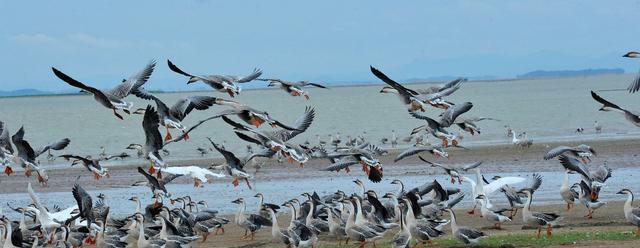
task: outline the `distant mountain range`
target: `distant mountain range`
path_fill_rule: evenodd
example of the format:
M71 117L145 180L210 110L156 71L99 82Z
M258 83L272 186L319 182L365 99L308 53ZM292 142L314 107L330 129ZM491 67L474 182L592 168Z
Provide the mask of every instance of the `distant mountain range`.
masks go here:
M518 79L546 78L555 77L566 77L587 76L591 76L607 74L622 74L626 72L622 69L619 68L607 69L598 68L600 69L565 70L553 70L555 71L540 70L532 71L515 77ZM17 89L19 90L7 91L0 91L0 97L29 96L54 95L73 94L77 94L77 91L71 92L60 92L44 91L36 89ZM412 78L399 81L407 83L419 83L440 82L452 80L456 78L452 76L439 76L441 77L419 78ZM380 84L383 82L375 81L353 81L351 82L324 82L325 85L332 86L368 85L374 82ZM501 80L508 80L509 78L486 75L488 76L481 76L469 77L469 80L474 81ZM244 88L249 89L262 88L263 86L248 85ZM208 88L202 86L191 90L199 91L208 90ZM154 92L164 92L161 90L154 90ZM178 91L183 91L181 90L175 89Z
M517 76L517 78L522 79L534 78L557 77L565 77L586 76L590 76L608 74L622 74L626 72L622 69L618 68L611 69L594 69L572 70L560 70L552 71L538 70L530 72Z

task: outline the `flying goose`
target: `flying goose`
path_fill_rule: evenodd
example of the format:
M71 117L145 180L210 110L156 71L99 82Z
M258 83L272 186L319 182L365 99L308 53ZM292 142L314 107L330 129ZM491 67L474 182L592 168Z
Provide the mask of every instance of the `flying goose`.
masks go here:
M531 212L532 194L531 190L525 189L521 191L523 191L527 196L527 201L523 210L523 223L528 224L534 224L537 228L537 233L536 235L539 239L542 226L546 226L546 233L547 239L551 237L551 227L563 218L558 215L554 213Z
M120 119L124 118L115 110L122 110L126 113L130 113L130 110L134 103L124 101L123 99L130 94L135 94L141 91L143 86L147 81L153 72L156 64L156 61L151 61L146 65L144 69L127 79L122 80L122 82L113 89L106 91L102 91L82 83L74 79L53 67L51 68L56 76L68 84L72 86L93 94L96 101L105 107L113 110L113 114Z
M580 190L578 198L585 206L588 210L588 214L584 216L588 219L592 219L592 216L595 210L605 205L607 203L598 200L598 194L595 188L593 188L584 181L581 181L579 184Z
M410 112L415 112L419 110L424 112L427 104L440 108L446 109L453 104L442 101L442 97L450 95L457 90L459 86L450 87L434 93L426 95L423 95L416 91L407 88L396 82L374 67L370 66L370 69L373 74L392 88L383 88L380 93L393 93L399 96L405 105L407 105Z
M169 131L170 128L175 128L185 133L187 128L182 123L185 117L193 110L206 110L218 101L218 98L207 96L191 96L180 99L170 108L158 98L154 96L153 98L156 103L159 117L162 125L166 127L167 133L165 137L165 141L170 141L172 137ZM188 134L184 136L185 141L189 139Z
M445 148L449 146L449 141L454 146L458 146L460 137L453 133L446 130L446 126L435 120L429 117L420 115L415 113L411 113L412 116L416 118L426 120L428 124L413 129L411 134L414 134L424 130L431 134L433 136L441 140L442 140L442 147Z
M223 174L215 173L203 168L196 166L179 166L181 167L173 166L175 167L170 167L163 169L167 173L177 175L184 175L193 178L194 182L194 187L197 188L202 187L202 182L208 182L212 179L209 178L221 178L225 177Z
M634 196L631 190L625 188L616 193L619 194L626 194L627 196L627 200L626 200L624 205L623 210L625 217L626 220L633 225L637 227L636 234L636 236L640 236L640 208L632 206L633 200L634 200Z
M613 111L621 113L625 116L625 119L632 123L634 125L638 127L640 127L640 118L637 114L622 108L617 105L610 102L601 97L594 92L592 90L591 93L592 98L603 105L599 110L600 111Z
M173 174L167 177L165 177L161 179L154 177L145 171L142 167L138 167L138 172L144 176L146 178L147 182L147 186L150 188L153 195L158 195L162 193L166 194L164 195L169 195L167 190L165 186L167 184L174 180L176 178L182 176L182 175L177 174ZM157 198L155 204L157 205Z
M269 81L268 87L278 87L288 93L292 96L304 96L306 100L309 100L309 96L307 92L302 89L303 87L308 86L312 86L325 89L329 89L322 85L303 80L303 81L292 82L286 81L279 79L256 79L262 81Z
M394 158L394 162L397 162L407 157L409 157L420 153L425 151L431 153L437 160L441 157L449 158L449 154L441 148L440 147L428 146L411 146L406 149L400 153Z
M594 193L591 197L597 199L597 193L599 192L599 188L605 183L605 181L611 177L612 171L606 164L599 166L594 170L590 170L581 162L578 159L564 155L560 155L559 160L561 164L566 170L575 172L581 175L583 181L585 181L589 187L595 190L591 192Z
M256 79L263 74L260 69L254 69L254 71L248 75L244 76L220 75L207 75L197 76L186 73L175 65L169 60L167 60L168 65L171 70L179 74L189 77L187 84L194 83L198 81L201 81L217 91L222 92L227 92L231 98L240 93L241 89L236 83L244 83L252 81Z
M462 227L457 225L456 217L453 210L448 207L445 211L449 212L451 217L451 226L452 232L454 237L459 240L466 244L477 244L481 240L489 236L478 230L466 227Z
M260 127L264 123L266 123L273 127L279 126L280 127L289 130L295 130L295 128L289 126L271 117L267 112L255 109L244 104L234 101L221 99L217 99L215 102L216 104L228 106L232 107L232 109L228 109L220 112L214 116L218 117L230 115L235 115L243 121L248 124L256 127L256 128Z
M511 213L509 218L513 218L517 213L518 209L524 208L526 200L522 198L527 196L523 193L523 189L527 189L534 193L541 186L543 177L537 173L532 174L532 179L529 184L525 187L517 190L513 187L509 185L505 185L500 188L500 190L506 197L508 201L511 208Z
M483 162L484 161L480 161L475 163L465 165L461 167L456 167L451 165L447 165L436 163L431 162L427 160L420 156L419 155L419 159L433 167L439 167L445 170L445 171L451 178L451 184L455 184L456 179L461 185L462 183L462 179L461 175L460 170L467 172L468 170L478 168Z
M544 159L547 160L559 156L563 154L567 154L580 159L585 163L590 162L590 157L593 155L597 155L595 149L589 146L584 144L579 145L574 147L564 146L559 146L552 149L545 154Z
M627 89L629 92L630 93L634 93L640 90L640 73L637 73L634 77L633 81L631 83L628 87ZM633 51L632 51L623 55L622 57L631 58L640 58L640 53Z
M25 131L23 126L11 137L11 139L16 148L17 152L17 156L19 160L19 164L25 169L25 175L30 177L32 169L38 173L37 179L41 184L46 185L48 180L48 176L45 171L36 160L37 157L46 152L50 149L55 150L61 150L65 148L69 145L70 141L68 138L65 138L49 144L41 148L37 151L34 150L29 143L24 138Z
M426 88L422 89L416 89L415 91L419 92L421 94L431 94L435 93L440 92L447 89L452 88L459 86L460 83L465 82L468 80L465 78L458 78L453 80L446 83L433 85L433 84Z
M234 178L232 183L236 188L239 184L239 180L244 179L249 189L252 189L249 179L253 177L245 171L244 167L247 161L243 161L236 157L234 153L226 150L215 143L209 138L208 138L210 142L216 150L222 154L226 162L221 166L228 174Z
M108 157L101 159L94 159L89 156L85 157L69 154L58 156L61 157L68 161L71 159L73 159L71 166L75 165L80 161L88 171L93 173L95 179L98 180L103 177L110 177L109 172L108 174L108 169L101 166L100 161L107 160L111 159Z
M327 171L334 171L338 172L343 169L348 173L350 172L349 166L360 164L363 170L368 177L369 180L375 183L380 182L383 176L383 170L382 165L378 159L374 157L374 154L378 154L382 151L377 147L366 143L358 147L350 148L344 151L340 151L327 155L331 158L338 159L330 165L322 170Z

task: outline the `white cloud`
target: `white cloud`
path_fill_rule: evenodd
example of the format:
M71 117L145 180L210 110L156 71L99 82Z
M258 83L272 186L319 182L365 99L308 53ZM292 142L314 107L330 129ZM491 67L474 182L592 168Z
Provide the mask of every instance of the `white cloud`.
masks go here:
M45 34L15 34L17 35L12 35L9 37L9 41L22 44L48 45L51 45L59 42L56 38L49 36Z

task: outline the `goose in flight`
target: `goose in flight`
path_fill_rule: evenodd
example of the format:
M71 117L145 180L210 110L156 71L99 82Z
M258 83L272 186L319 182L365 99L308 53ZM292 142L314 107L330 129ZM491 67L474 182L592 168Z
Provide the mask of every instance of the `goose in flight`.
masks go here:
M640 90L640 73L637 73L634 77L633 81L631 83L628 87L627 89L629 92L630 93L634 93ZM640 53L633 51L627 53L622 57L631 58L640 58Z
M587 163L591 161L590 157L593 155L596 155L596 150L589 146L584 144L579 145L574 147L564 146L559 146L552 149L546 153L543 160L548 160L561 155L564 154L570 155L576 158L581 159L583 163Z
M164 147L169 144L183 140L189 133L202 124L214 118L210 117L202 120L188 129L181 135L169 141L164 141L159 131L160 117L154 108L150 105L148 105L143 116L142 126L145 134L145 143L143 146L143 154L150 163L149 173L153 175L156 171L155 167L166 168L167 166L165 162L160 155L159 151L164 151ZM161 173L159 169L156 176L161 179Z
M600 165L594 170L589 170L582 162L575 158L564 155L560 155L559 160L562 166L568 171L576 172L581 175L583 181L585 181L592 189L592 191L594 194L590 196L597 199L597 193L599 192L599 188L603 186L606 180L610 178L612 174L612 170L608 166L604 165Z
M362 169L368 177L370 181L377 183L381 181L383 176L383 170L382 165L375 155L381 155L385 152L377 146L366 143L356 147L351 148L344 150L338 150L337 152L326 155L336 162L321 170L328 171L335 171L337 172L343 169L348 173L350 172L349 166L358 164L362 165Z
M386 87L381 90L381 93L393 93L399 96L405 105L407 105L410 112L415 112L419 110L424 112L427 105L428 104L435 107L445 109L454 104L452 104L442 100L442 98L451 94L459 88L459 85L447 88L432 94L424 95L414 90L407 88L396 82L374 67L370 66L370 69L373 74L391 87Z
M254 69L253 72L245 76L219 75L208 75L196 76L185 72L179 68L169 60L167 60L168 65L171 70L179 74L189 77L187 84L194 83L198 81L201 81L217 91L222 92L226 92L229 96L233 97L240 93L241 89L237 83L246 83L252 81L256 79L263 74L260 69Z
M93 173L95 179L98 180L103 177L110 177L109 172L108 174L108 169L101 166L100 161L108 160L117 156L111 156L99 159L94 159L89 156L85 157L69 154L58 156L61 157L68 161L73 159L71 166L72 166L78 163L82 163L83 165L88 171Z
M65 138L49 144L43 147L36 151L31 146L24 138L25 131L23 126L11 137L12 142L15 146L17 151L17 156L19 163L25 170L25 175L30 177L33 169L38 173L37 179L39 183L46 185L48 180L48 176L45 170L36 160L37 157L50 150L61 150L65 148L69 145L70 141L68 138Z
M13 160L14 156L13 155L14 151L9 134L9 131L6 124L0 120L0 165L5 166L4 173L8 175L12 175L13 171L10 165Z
M601 97L594 92L592 90L591 93L592 98L603 105L599 110L600 111L613 111L621 113L625 116L625 119L632 123L634 125L638 127L640 127L640 118L637 114L622 108L617 105L610 102Z
M445 128L451 126L457 117L461 114L468 111L474 105L468 102L447 109L439 122L429 117L417 114L418 113L410 113L415 118L424 120L428 123L413 129L411 133L412 135L424 130L428 132L433 136L437 138L442 140L442 147L445 148L449 146L449 141L454 146L458 146L459 142L459 136L453 133L446 130Z
M106 91L102 91L82 83L72 78L64 73L53 67L51 68L56 76L68 84L72 86L93 94L96 101L105 107L113 110L113 114L120 119L124 119L121 115L117 113L117 110L121 110L129 114L133 103L124 101L123 99L130 94L140 94L143 90L142 86L146 83L153 72L156 64L156 61L152 61L146 65L144 69L127 79L122 80L122 82L113 89Z
M264 122L275 128L277 126L289 130L294 130L294 128L284 124L281 122L271 117L267 112L258 110L241 103L234 101L227 100L221 99L217 99L216 104L229 106L233 109L228 109L218 113L213 117L220 117L230 115L235 115L243 121L248 124L254 126L258 129Z
M437 160L441 157L449 158L449 154L441 148L440 147L426 146L411 146L397 155L395 159L394 157L394 162L397 162L407 157L409 157L418 154L422 152L428 152L432 154Z
M169 167L163 170L167 173L178 175L185 175L190 177L194 179L194 187L198 188L201 187L202 183L210 181L210 177L217 178L221 178L225 177L225 175L212 172L206 169L195 166L185 166L179 167L173 166L175 167Z
M226 162L222 165L213 167L212 168L221 168L225 170L228 174L234 178L232 183L236 188L239 184L239 180L244 179L249 189L253 189L249 181L252 176L244 170L244 166L249 161L243 161L241 160L231 152L226 150L215 143L213 141L211 138L208 138L210 142L216 150L222 154Z
M169 183L175 179L183 175L178 174L173 174L169 176L165 177L161 179L158 179L155 177L146 172L145 170L140 167L138 167L137 171L145 177L147 181L147 186L151 189L152 195L157 196L163 193L164 193L165 196L169 196L169 194L165 186L165 185ZM156 197L156 202L154 203L157 207L158 203L158 201Z
M308 86L313 86L318 88L329 89L322 85L306 81L291 82L278 79L256 79L262 81L269 81L268 87L278 87L288 93L292 96L304 96L307 101L310 98L307 92L302 89L303 87Z
M465 165L460 167L435 163L429 161L420 156L419 155L419 159L428 164L432 167L439 167L445 170L445 171L451 178L451 183L455 185L456 178L460 185L461 183L462 185L462 177L460 171L462 171L466 172L469 170L477 168L484 162L480 161L475 163Z
M158 98L154 96L153 98L156 103L159 117L162 125L166 127L167 131L165 138L165 142L172 139L169 129L171 128L175 128L185 133L187 128L182 123L185 117L193 110L206 110L218 101L218 98L207 96L191 96L180 99L170 108ZM185 141L189 139L188 133L184 137Z

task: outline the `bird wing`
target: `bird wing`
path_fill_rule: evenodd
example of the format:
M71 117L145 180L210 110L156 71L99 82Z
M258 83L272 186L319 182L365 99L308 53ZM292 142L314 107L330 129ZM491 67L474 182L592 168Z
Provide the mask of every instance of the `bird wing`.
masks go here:
M638 72L634 77L633 81L631 83L628 87L627 89L629 92L630 93L634 93L640 90L640 72Z
M542 183L542 179L543 179L541 175L537 173L535 173L532 175L533 179L531 183L529 188L531 192L532 193L536 191L541 185Z
M49 144L39 149L35 154L36 157L40 156L42 154L50 149L53 150L61 150L65 148L69 145L71 139L65 138Z
M14 150L13 150L10 138L8 129L5 123L1 121L0 122L0 149L3 149L7 152L13 154Z
M449 209L456 205L460 202L462 201L465 196L465 194L463 193L458 193L456 197L447 201L447 208L449 208Z
M294 122L291 127L295 130L285 130L287 129L280 130L276 133L276 137L280 137L282 141L287 141L300 134L304 132L309 128L313 121L315 117L315 109L311 107L307 106L304 113Z
M572 157L569 157L565 155L559 155L559 160L561 164L565 169L577 172L587 179L592 179L591 175L585 165L583 164L578 160Z
M397 162L405 158L413 155L418 154L425 151L431 151L435 148L431 147L419 146L411 146L396 156L396 158L394 158L394 162Z
M430 128L434 130L435 130L441 127L441 124L435 120L429 117L418 114L414 112L411 112L410 115L418 119L426 120L429 127Z
M440 91L458 86L461 83L467 81L467 79L465 78L457 78L445 84L441 87Z
M309 85L320 88L327 89L329 88L327 87L326 86L315 83L307 83L307 85Z
M458 116L470 110L473 106L474 105L470 102L465 102L461 104L457 104L447 109L443 114L440 121L440 125L444 127L448 127L452 125L455 121Z
M87 218L89 214L93 207L93 203L91 197L80 185L76 184L72 187L72 192L73 196L77 203L80 213L81 217L83 217Z
M437 163L431 162L425 159L421 156L418 156L420 160L432 166L433 167L440 167L447 170L451 170L452 168L446 165L441 164Z
M612 173L612 169L605 165L601 165L595 170L591 172L592 177L597 181L603 183L609 178L611 177Z
M145 111L143 118L142 126L144 130L145 136L145 145L150 146L158 150L162 149L163 145L164 145L162 137L158 129L160 120L158 114L154 108L150 105L148 105Z
M158 179L154 177L149 174L143 169L140 167L137 168L138 172L144 176L147 180L149 184L147 185L154 185L158 184Z
M413 90L406 88L400 84L391 79L383 73L377 69L371 66L370 65L370 69L373 74L381 80L395 89L405 98L405 102L409 102L408 98L414 96L419 95L419 93Z
M215 143L213 141L211 138L207 137L216 150L222 154L226 161L228 165L232 167L237 166L241 169L242 169L243 165L239 159L231 152L224 149L220 147Z
M346 161L339 161L335 163L334 163L327 167L321 170L326 171L338 171L342 169L344 169L348 167L359 163L358 161L348 160Z
M70 85L81 89L91 93L99 99L103 104L107 104L108 107L113 107L108 97L101 91L95 88L86 85L74 79L53 67L52 68L53 71L56 76Z
M22 126L11 138L14 145L15 145L16 149L18 152L19 157L27 161L33 160L36 157L35 152L28 142L23 139L24 135L24 129Z
M462 170L467 171L471 169L474 169L480 166L483 162L484 161L480 161L478 162L474 162L476 163L466 165L461 168Z
M484 191L486 194L490 194L500 189L502 186L507 185L520 183L525 181L527 179L520 177L502 177L486 185L484 185Z
M217 98L208 96L192 96L183 98L174 104L169 111L170 115L175 116L178 120L182 121L186 115L188 115L194 108L198 110L205 110L214 104Z
M262 75L262 71L260 69L256 68L254 68L253 72L248 75L238 78L235 79L235 82L240 83L244 83L252 81Z
M443 98L443 97L448 96L455 92L456 91L460 88L459 84L458 86L452 87L450 88L442 89L439 91L428 95L423 97L423 100L428 100L430 101Z
M592 98L602 104L606 107L608 107L620 110L621 110L625 111L617 105L610 102L601 97L594 92L592 90L591 93Z
M189 77L193 77L193 75L187 73L182 70L175 65L169 60L167 60L168 66L171 70L179 74Z
M165 185L169 183L175 179L183 175L178 174L174 174L162 178L161 181L162 185ZM167 167L169 168L165 168L164 170L171 168L173 167Z
M558 156L568 151L576 151L572 148L567 146L560 146L556 147L547 152L544 157L545 160L549 160L550 159Z

